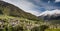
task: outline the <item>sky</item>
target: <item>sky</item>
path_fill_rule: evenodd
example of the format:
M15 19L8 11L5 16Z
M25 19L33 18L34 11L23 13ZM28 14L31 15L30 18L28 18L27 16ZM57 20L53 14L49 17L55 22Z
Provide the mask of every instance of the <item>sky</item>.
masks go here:
M56 10L60 10L60 0L2 0L4 1L12 4L20 8L26 12L28 12L37 16L41 16L39 15L46 11L52 11L58 9Z

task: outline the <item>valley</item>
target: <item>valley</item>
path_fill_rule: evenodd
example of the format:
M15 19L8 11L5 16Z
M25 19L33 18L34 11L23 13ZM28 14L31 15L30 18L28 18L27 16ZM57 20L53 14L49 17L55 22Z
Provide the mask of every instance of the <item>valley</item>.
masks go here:
M60 31L60 20L55 20L55 19L52 19L52 20L50 18L55 18L55 16L52 17L52 16L51 17L48 14L47 16L43 16L42 18L40 15L39 18L36 16L30 13L26 12L19 8L15 6L12 4L3 1L0 1L0 31ZM48 20L44 20L44 18ZM47 18L46 17L47 17ZM48 19L47 18L48 18ZM60 18L59 19L60 19ZM49 20L50 19L50 20Z

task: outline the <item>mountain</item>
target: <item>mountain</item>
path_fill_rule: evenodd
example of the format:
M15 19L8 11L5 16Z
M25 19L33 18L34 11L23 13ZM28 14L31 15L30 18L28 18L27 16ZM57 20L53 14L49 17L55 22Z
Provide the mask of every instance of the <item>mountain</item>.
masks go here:
M60 24L60 10L56 9L57 10L47 11L46 11L40 14L41 15L37 17L41 19L42 17L43 21L48 22L52 24Z
M60 10L56 9L57 10L47 11L46 11L40 14L39 18L42 18L46 20L60 20Z
M16 17L21 17L26 18L32 20L38 20L38 18L34 15L26 12L16 6L15 6L12 4L2 1L0 1L0 14L2 15L6 15Z

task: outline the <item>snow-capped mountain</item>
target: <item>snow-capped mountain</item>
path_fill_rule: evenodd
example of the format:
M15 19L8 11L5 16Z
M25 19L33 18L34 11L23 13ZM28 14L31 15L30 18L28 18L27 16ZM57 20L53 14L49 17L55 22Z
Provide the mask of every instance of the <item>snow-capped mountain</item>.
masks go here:
M45 19L60 19L60 10L56 9L57 10L48 11L48 10L42 13L41 13L39 17L41 18L41 17Z
M40 16L45 16L50 15L48 16L55 15L59 15L60 14L60 10L56 9L57 10L48 11L48 10L40 14Z

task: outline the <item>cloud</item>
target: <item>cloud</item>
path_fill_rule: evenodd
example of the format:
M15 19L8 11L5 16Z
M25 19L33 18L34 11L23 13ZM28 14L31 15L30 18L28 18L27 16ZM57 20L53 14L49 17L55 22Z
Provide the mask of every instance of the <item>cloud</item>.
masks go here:
M27 12L31 13L37 16L38 16L40 12L37 12L40 10L34 10L34 8L39 7L35 5L27 0L2 0L4 1L12 4L22 9Z
M48 10L50 11L48 12L55 10L56 9L60 9L60 0L3 0L5 1L15 5L16 6L22 9L27 12L31 13L37 16L38 16L42 13L40 12L44 12Z
M60 0L55 0L55 2L60 2Z

